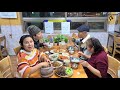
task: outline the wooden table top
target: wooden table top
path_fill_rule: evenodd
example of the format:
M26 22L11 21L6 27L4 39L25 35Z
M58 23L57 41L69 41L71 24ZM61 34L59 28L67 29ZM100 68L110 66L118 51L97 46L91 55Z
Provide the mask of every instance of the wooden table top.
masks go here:
M73 75L70 77L68 78L88 78L87 74L86 74L82 65L80 64L79 63L78 69L73 69ZM39 48L41 49L39 50L44 52L48 50L54 49L58 49L65 48L70 45L74 45L70 43L66 45L61 47L62 46L54 46L50 49L46 48ZM75 51L75 52L72 56L78 57L78 53L77 52L79 51ZM51 78L58 78L60 77L54 74Z
M68 78L88 78L88 77L85 72L82 65L80 64L79 63L78 69L73 69L73 75L70 77ZM51 78L60 78L60 77L54 74Z

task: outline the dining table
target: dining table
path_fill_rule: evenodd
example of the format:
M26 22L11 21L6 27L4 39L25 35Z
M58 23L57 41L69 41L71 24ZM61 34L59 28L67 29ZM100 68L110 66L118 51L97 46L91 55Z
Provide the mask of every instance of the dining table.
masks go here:
M66 50L67 54L68 52L67 48L70 46L74 46L76 45L71 41L73 40L70 41L64 45L59 45L54 43L52 47L51 48L45 47L43 47L39 49L41 51L39 52L44 52L49 51L54 49L58 50L62 49ZM88 78L88 77L82 65L81 65L79 62L78 67L77 69L73 69L73 75L67 78ZM75 46L75 51L74 54L69 54L69 56L78 57L79 57L78 54L79 49L76 47ZM55 74L55 70L53 71L54 73L50 78L62 78L60 77L59 76ZM71 67L71 62L69 66ZM49 59L49 56L48 57Z

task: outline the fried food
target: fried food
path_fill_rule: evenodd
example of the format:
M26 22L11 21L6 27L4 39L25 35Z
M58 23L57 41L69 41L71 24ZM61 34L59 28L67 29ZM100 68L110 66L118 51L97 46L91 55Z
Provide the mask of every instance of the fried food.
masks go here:
M59 59L62 60L68 59L68 57L67 56L59 55Z
M62 49L60 49L60 52L66 52L66 50Z
M53 67L58 67L62 64L60 63L56 61L52 63Z

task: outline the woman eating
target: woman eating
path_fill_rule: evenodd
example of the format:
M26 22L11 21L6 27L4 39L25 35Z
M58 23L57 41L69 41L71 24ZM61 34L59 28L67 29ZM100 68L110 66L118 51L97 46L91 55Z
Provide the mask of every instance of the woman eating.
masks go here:
M48 66L50 62L51 61L47 58L46 57L44 53L41 53L37 50L39 49L34 48L34 42L31 36L29 35L23 35L20 39L19 44L20 42L21 48L21 49L17 56L18 56L18 63L17 70L21 77L24 78L36 78L40 77L40 68L43 66Z
M107 53L105 52L103 47L99 41L99 40L95 38L91 38L89 39L88 39L86 43L87 47L87 50L92 53L91 57L87 61L81 60L80 63L84 66L86 73L88 76L88 78L106 78L107 77L108 63ZM79 52L81 53L79 54L82 54L84 57L84 53Z

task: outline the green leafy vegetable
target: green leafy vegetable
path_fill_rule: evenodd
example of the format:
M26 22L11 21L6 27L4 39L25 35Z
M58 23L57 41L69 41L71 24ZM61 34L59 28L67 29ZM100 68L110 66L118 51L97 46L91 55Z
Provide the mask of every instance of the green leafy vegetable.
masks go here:
M67 43L68 42L68 38L65 36L60 34L54 37L54 42L57 43L63 41L65 41Z
M66 74L68 75L72 75L73 73L73 72L72 68L68 67L67 67L65 71Z
M43 42L49 42L51 41L47 38L43 38Z

